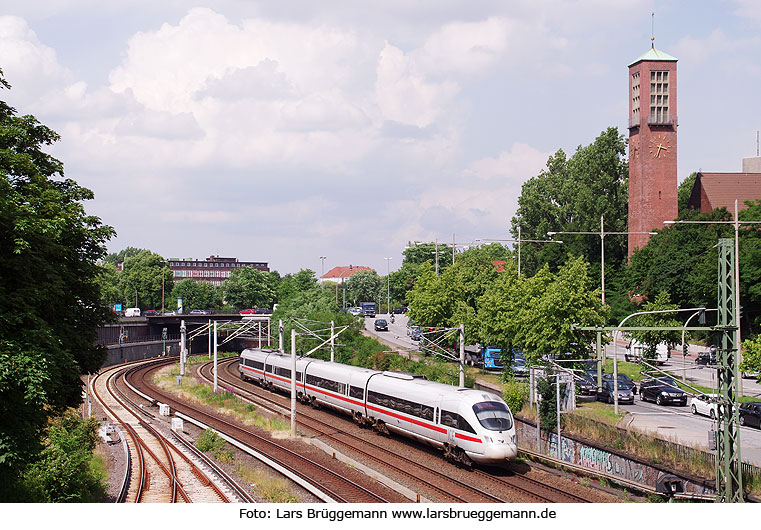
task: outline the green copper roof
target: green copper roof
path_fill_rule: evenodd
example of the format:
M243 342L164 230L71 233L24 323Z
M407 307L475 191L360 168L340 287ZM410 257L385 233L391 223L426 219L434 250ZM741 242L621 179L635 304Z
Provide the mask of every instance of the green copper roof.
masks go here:
M652 47L648 51L633 62L628 66L631 66L641 61L677 61L676 58L665 53Z

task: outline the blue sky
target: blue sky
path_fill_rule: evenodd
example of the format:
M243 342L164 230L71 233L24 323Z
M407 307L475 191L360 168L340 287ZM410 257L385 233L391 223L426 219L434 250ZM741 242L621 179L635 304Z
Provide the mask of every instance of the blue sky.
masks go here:
M536 0L463 2L440 0L370 2L254 1L30 1L25 3L0 1L0 65L13 89L2 96L23 114L30 113L63 136L53 153L65 163L66 175L96 192L86 209L118 230L108 249L142 246L168 257L236 256L243 260L266 261L281 274L307 268L320 272L320 256L327 256L324 266L367 265L385 275L387 256L395 270L408 240L472 241L477 238L505 238L523 182L540 172L550 154L590 143L608 125L626 133L628 65L650 47L651 12L655 12L655 47L678 58L679 180L693 171L740 171L741 159L756 154L756 132L761 126L761 3L753 0L696 1L592 0L557 2Z

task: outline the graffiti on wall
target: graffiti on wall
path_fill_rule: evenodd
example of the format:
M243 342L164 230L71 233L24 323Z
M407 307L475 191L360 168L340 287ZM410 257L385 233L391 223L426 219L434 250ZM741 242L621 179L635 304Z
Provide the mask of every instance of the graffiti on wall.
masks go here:
M584 467L618 476L628 480L637 481L642 481L644 477L644 470L642 465L632 461L610 453L606 451L592 447L579 447L579 455L578 464Z
M575 445L573 440L568 439L561 436L561 454L560 459L567 462L572 463L574 460ZM557 458L557 434L550 434L549 443L549 454Z

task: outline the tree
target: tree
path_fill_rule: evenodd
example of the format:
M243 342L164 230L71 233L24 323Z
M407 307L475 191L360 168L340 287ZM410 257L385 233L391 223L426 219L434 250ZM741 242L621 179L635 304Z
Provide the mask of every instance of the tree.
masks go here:
M314 272L310 269L302 269L294 274L287 274L280 279L278 290L278 300L281 301L296 293L302 292L317 288L317 279Z
M421 265L425 263L431 263L434 267L438 261L438 270L441 272L452 264L452 247L442 242L409 242L403 253L403 264L406 263Z
M352 274L346 282L346 286L347 290L351 295L355 303L367 301L374 301L379 298L383 285L380 277L375 270L361 270Z
M511 267L502 272L479 300L477 323L480 327L479 334L484 342L497 345L507 350L515 348L523 352L529 366L544 363L542 357L561 359L584 359L590 355L592 342L596 339L596 332L577 330L575 326L591 327L605 325L608 307L600 305L600 289L593 289L588 271L589 265L581 257L571 258L553 274L547 265L531 278L518 277L516 269Z
M279 277L275 274L266 272L250 267L242 267L232 271L229 279L223 283L224 297L227 303L238 309L261 307L271 307L277 297L277 289Z
M624 158L627 143L615 127L610 127L601 133L592 144L579 148L569 160L561 149L547 161L547 168L524 184L518 202L519 206L512 220L511 234L517 239L520 225L522 239L544 240L550 231L600 231L600 216L604 216L606 231L626 231L628 210L628 165ZM595 266L595 276L598 272L601 253L599 237L563 234L563 245L524 243L521 249L522 272L531 275L546 263L555 271L563 264L568 253L584 257ZM624 236L610 236L605 241L606 268L617 267L624 263L627 255L627 242Z
M741 342L743 353L743 357L739 367L742 372L761 374L761 335L752 340L745 340ZM757 376L758 380L761 376Z
M62 163L42 150L59 140L58 135L29 115L18 117L15 110L0 100L0 489L7 491L17 486L27 464L36 460L41 448L42 431L49 417L81 402L81 375L97 371L105 358L105 349L95 345L96 328L110 318L110 310L101 303L101 295L96 278L101 271L97 262L106 255L105 243L115 232L97 218L86 214L82 202L94 198L91 191L64 177ZM0 89L10 89L0 70Z
M679 215L684 215L688 208L688 204L697 176L697 172L693 172L678 185L678 209Z
M140 252L147 251L147 249L140 249L133 247L128 246L128 247L116 253L108 253L103 260L103 262L112 265L116 267L121 263L125 261L129 258L137 256Z
M644 346L642 355L645 360L654 360L657 356L656 348L660 343L665 342L673 346L681 341L681 333L676 331L639 330L630 332L631 336ZM678 313L646 314L634 317L626 324L647 327L672 327L682 325L674 316ZM668 292L663 291L657 295L653 301L643 304L641 311L661 311L678 309L677 305L671 304Z
M148 250L139 250L132 255L123 259L122 271L117 276L118 286L122 296L121 301L131 308L136 302L138 307L144 309L157 308L161 306L163 292L166 304L166 299L173 287L172 272L166 265L163 257ZM164 287L162 291L162 273L164 278Z
M183 298L183 310L202 309L208 309L221 307L222 303L222 295L221 288L215 286L207 282L197 282L191 278L187 278L174 285L171 295L172 299Z

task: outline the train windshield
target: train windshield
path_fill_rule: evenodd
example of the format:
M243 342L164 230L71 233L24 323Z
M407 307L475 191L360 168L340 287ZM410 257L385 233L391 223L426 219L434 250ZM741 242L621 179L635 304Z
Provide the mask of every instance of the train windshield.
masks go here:
M494 431L502 431L510 429L513 424L512 416L509 409L504 403L490 401L492 402L481 402L473 405L473 409L480 424L486 429Z

